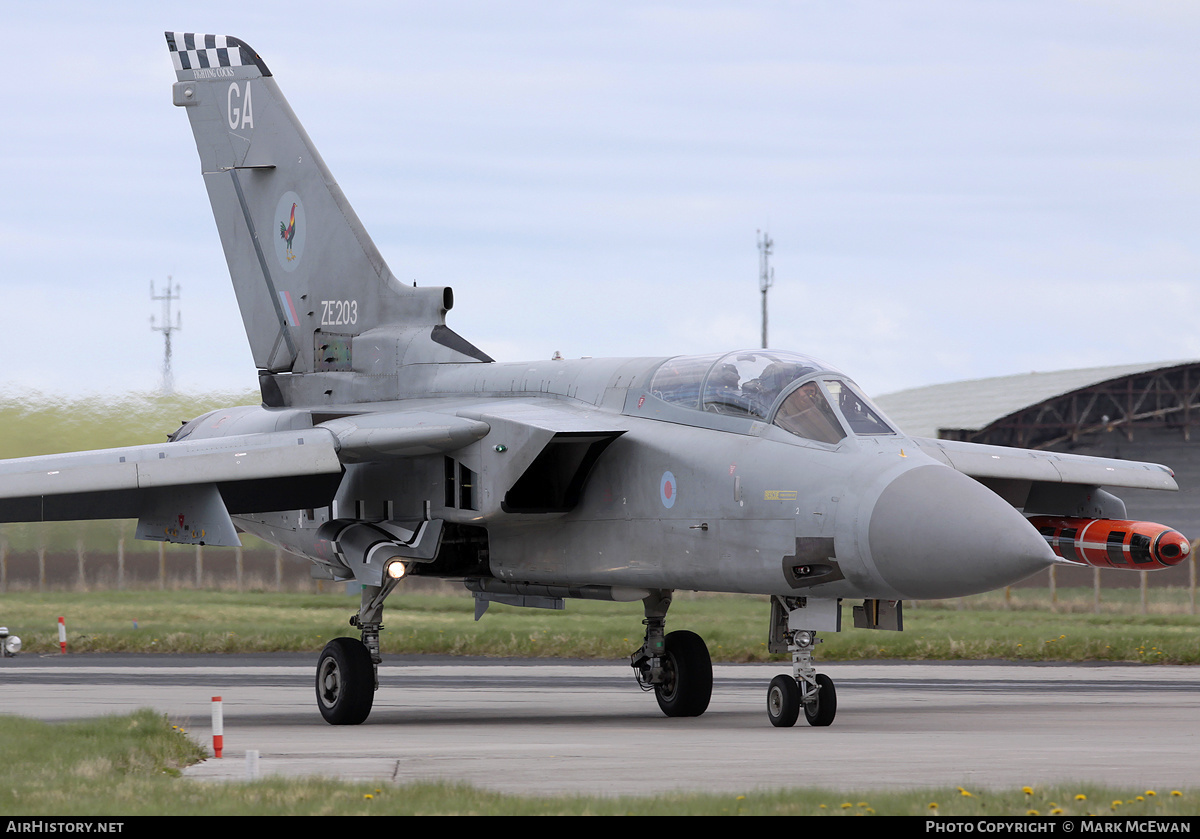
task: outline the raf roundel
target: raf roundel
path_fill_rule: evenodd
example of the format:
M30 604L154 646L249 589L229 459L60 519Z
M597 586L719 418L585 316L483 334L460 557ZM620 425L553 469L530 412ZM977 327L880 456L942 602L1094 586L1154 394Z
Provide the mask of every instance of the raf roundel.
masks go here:
M678 493L678 485L675 477L672 472L668 471L663 474L660 483L660 499L665 507L669 509L674 506Z
M285 271L292 272L298 267L303 253L306 231L304 208L299 196L294 191L288 191L281 196L274 215L273 235L278 263Z

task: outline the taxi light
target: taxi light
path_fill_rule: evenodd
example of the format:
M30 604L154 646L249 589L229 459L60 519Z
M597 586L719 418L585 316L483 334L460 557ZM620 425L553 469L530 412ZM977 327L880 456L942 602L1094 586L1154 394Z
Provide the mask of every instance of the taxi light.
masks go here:
M403 578L407 573L407 566L403 561L393 560L386 565L385 572L390 579L398 580Z

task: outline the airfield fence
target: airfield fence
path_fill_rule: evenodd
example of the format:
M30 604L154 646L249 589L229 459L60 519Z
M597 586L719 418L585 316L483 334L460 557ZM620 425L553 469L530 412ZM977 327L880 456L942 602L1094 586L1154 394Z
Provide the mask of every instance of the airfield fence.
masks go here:
M280 549L247 538L248 547L228 548L158 544L132 540L119 528L111 541L94 532L76 538L73 548L64 547L61 539L15 546L0 536L0 592L20 591L194 589L250 591L343 592L355 585L315 580L309 574L309 563ZM1155 572L1053 567L1019 584L998 591L936 604L936 608L1033 608L1067 611L1197 614L1196 543L1187 561L1173 568ZM910 602L908 608L927 605Z
M316 591L321 589L310 576L307 563L278 549L264 548L214 548L210 546L180 547L160 543L150 551L129 550L125 540L121 538L114 547L97 548L80 541L70 552L41 545L33 550L13 551L8 544L0 543L0 591L17 591L157 589L163 590L184 588L203 589L292 591Z

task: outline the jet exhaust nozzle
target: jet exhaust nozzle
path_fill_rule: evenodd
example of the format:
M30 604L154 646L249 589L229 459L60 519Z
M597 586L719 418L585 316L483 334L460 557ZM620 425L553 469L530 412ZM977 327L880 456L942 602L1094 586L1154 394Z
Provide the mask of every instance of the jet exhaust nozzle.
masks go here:
M1095 567L1135 570L1150 570L1173 567L1186 559L1191 549L1189 541L1180 533L1164 525L1152 522L1044 516L1033 516L1028 520L1040 532L1056 555L1067 561Z

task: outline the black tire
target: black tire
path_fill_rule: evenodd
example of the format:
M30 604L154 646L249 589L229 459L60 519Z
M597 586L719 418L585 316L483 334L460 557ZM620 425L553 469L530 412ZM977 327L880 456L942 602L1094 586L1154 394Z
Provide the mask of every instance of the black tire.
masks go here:
M836 714L837 705L836 692L832 680L824 674L817 674L815 678L820 689L812 702L804 705L805 716L809 724L813 726L827 726L832 723Z
M374 692L374 670L369 652L359 640L347 637L332 639L325 647L318 660L316 679L316 693L318 707L324 719L332 725L357 725L366 720L372 708Z
M801 700L799 687L795 678L788 675L779 675L772 680L768 689L767 704L768 716L773 726L778 727L793 727L800 716Z
M707 708L711 698L712 688L712 668L710 655L703 640L693 632L682 630L667 634L665 638L665 655L666 683L655 686L656 699L663 713L669 717L690 717L702 715Z

